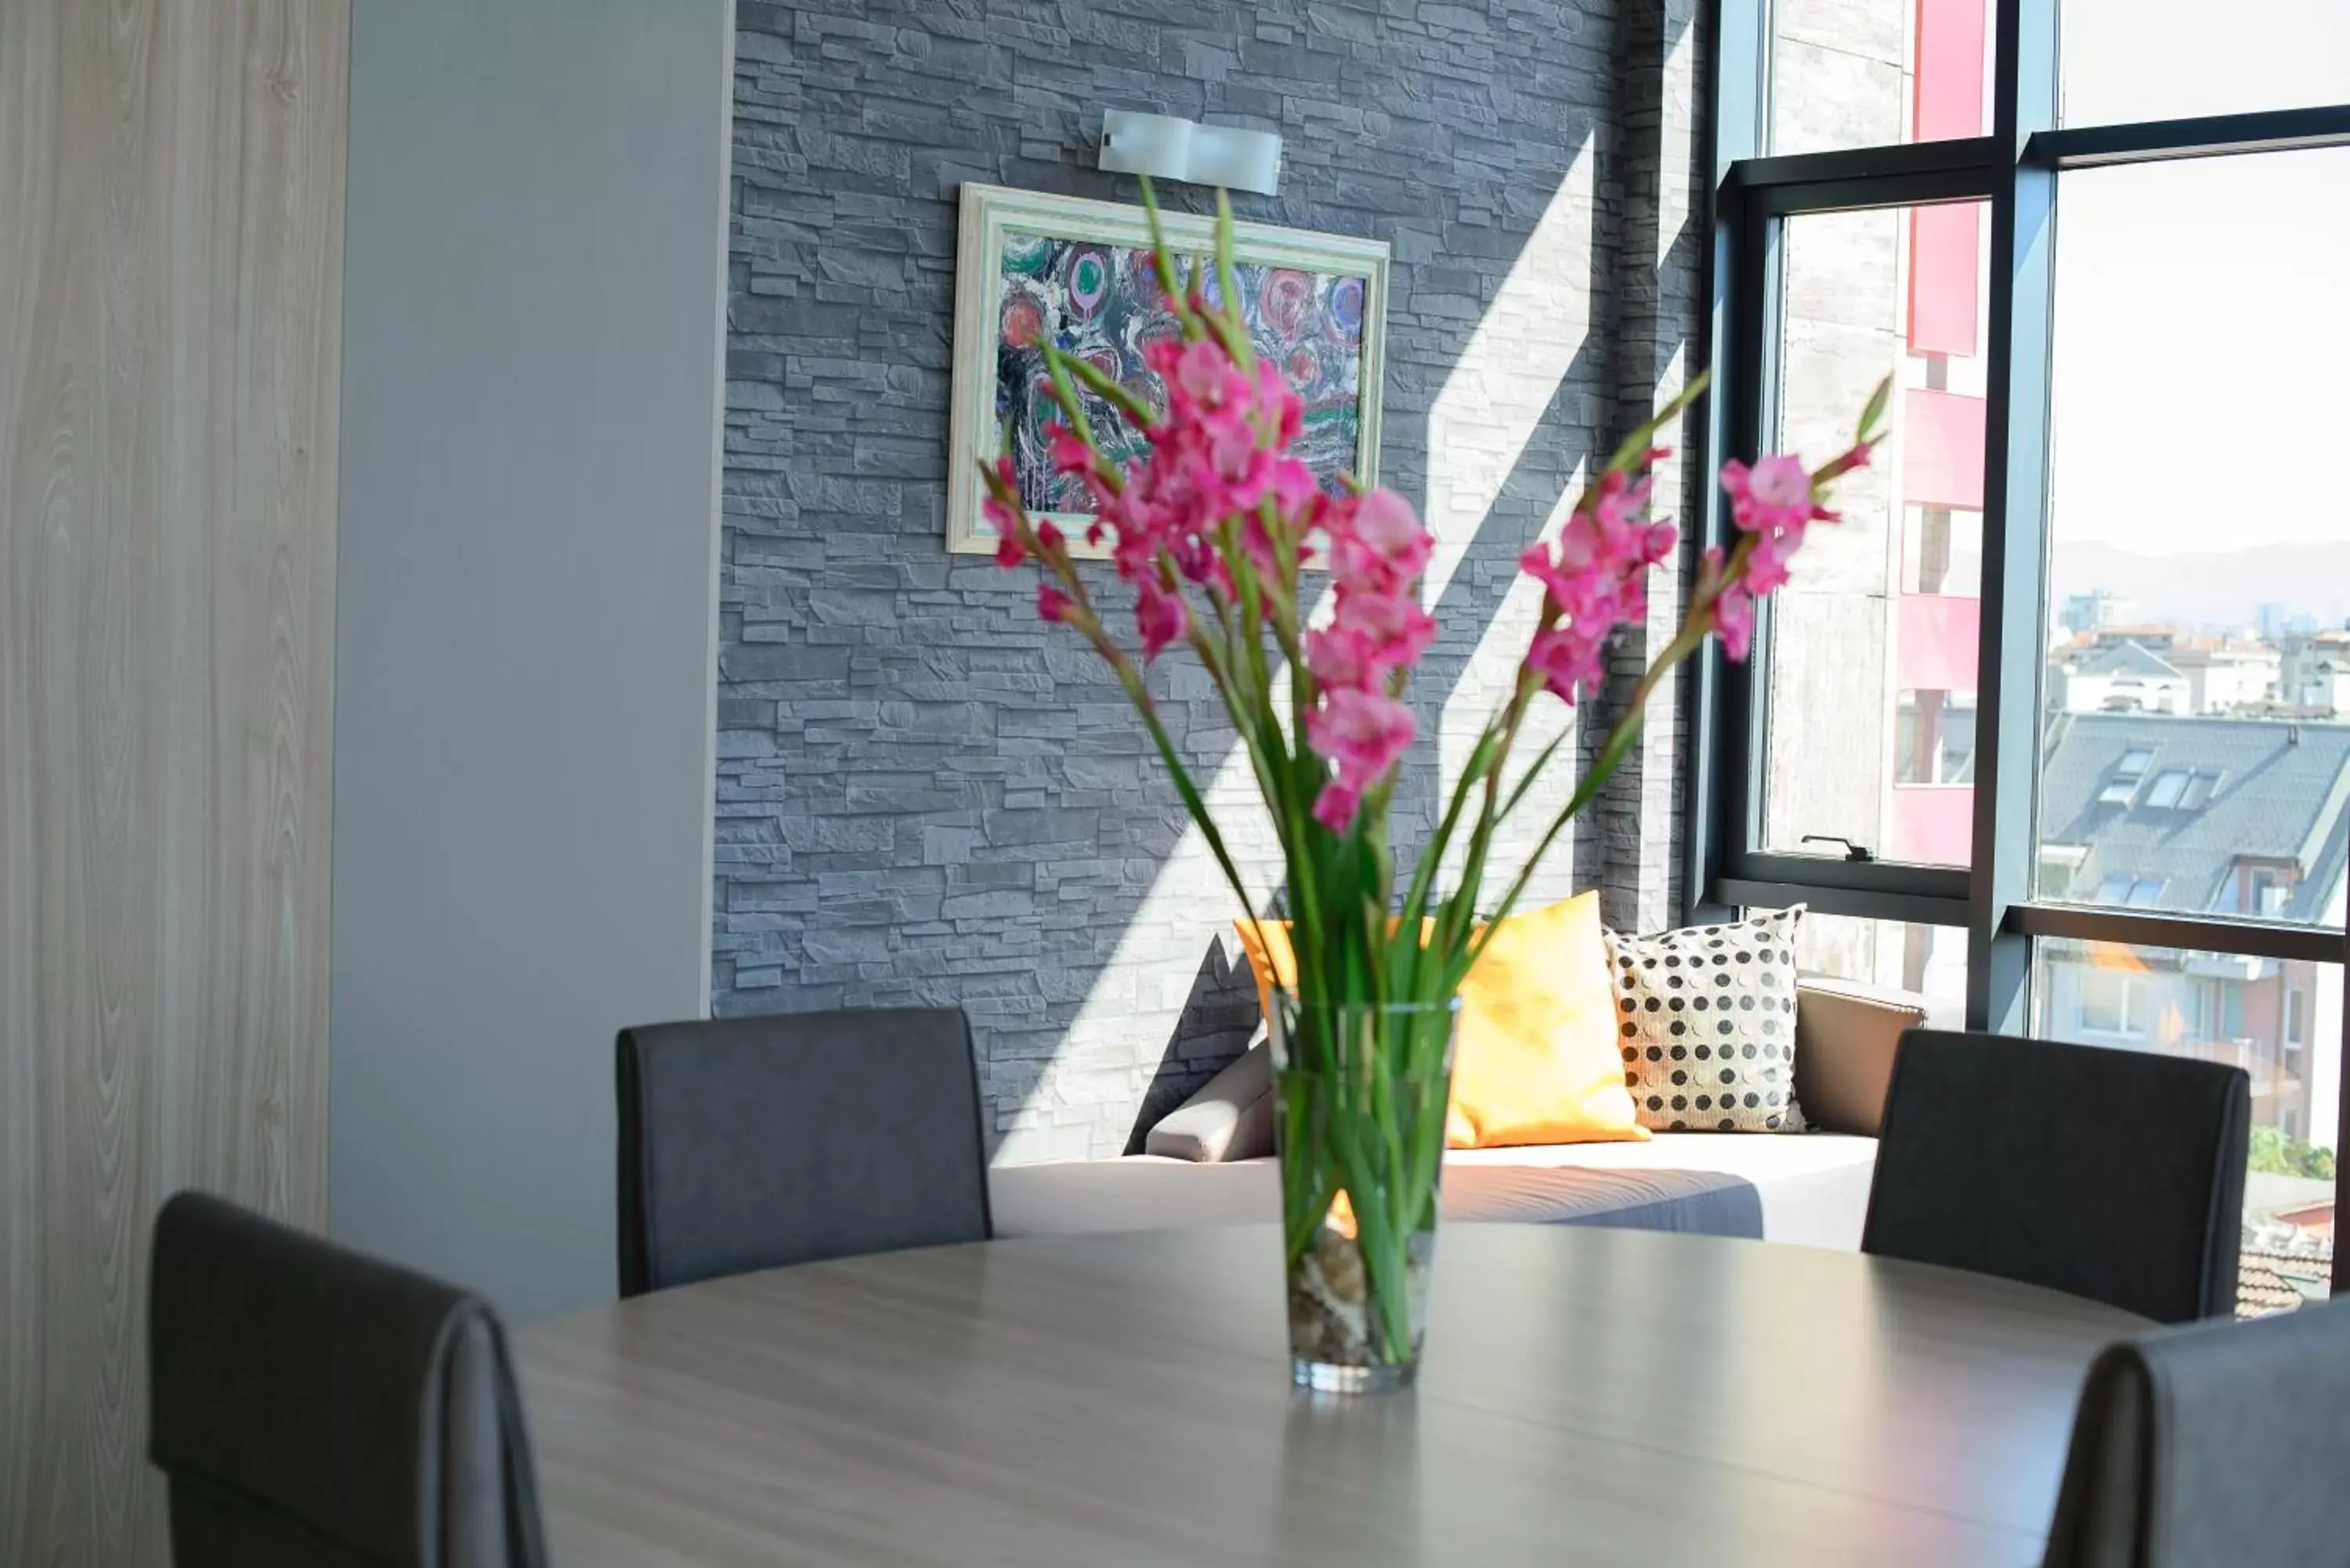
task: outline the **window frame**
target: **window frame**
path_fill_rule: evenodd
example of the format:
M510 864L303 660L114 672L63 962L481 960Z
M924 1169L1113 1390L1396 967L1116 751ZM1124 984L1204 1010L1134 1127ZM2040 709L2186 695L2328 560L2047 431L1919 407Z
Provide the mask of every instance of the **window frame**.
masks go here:
M1770 618L1766 604L1747 663L1731 666L1711 643L1690 674L1685 916L1702 920L1742 906L1807 904L1827 914L1958 928L1968 933L1967 1026L2012 1034L2029 1030L2033 942L2074 940L2340 965L2350 991L2350 931L2244 916L2070 904L2040 897L2035 823L2043 673L2054 277L2060 176L2065 170L2350 146L2350 103L2130 123L2059 126L2059 0L1992 0L1991 133L1973 138L1792 154L1771 154L1773 0L1713 0L1706 339L1716 388L1693 418L1692 444L1701 463L1757 456L1778 387L1777 335L1785 221L1814 213L1960 201L1989 203L1990 252L1979 673L1975 690L1974 816L1970 864L1950 867L1764 851L1761 770L1766 755ZM1731 534L1723 495L1709 484L1690 522L1705 544L1726 544ZM2350 1251L2336 1251L2334 1290L2350 1289ZM2342 1075L2341 1126L2350 1133L2350 1070ZM2345 1062L2350 1064L2350 1006L2344 1007Z

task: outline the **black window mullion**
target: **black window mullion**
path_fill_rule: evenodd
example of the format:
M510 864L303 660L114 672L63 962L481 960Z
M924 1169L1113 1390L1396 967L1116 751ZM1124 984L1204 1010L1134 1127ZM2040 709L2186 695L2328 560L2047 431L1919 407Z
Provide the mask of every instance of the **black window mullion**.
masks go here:
M2021 1034L2029 1027L2030 939L2010 929L2008 912L2031 896L2037 780L2049 374L2056 193L2053 171L2019 168L1992 199L1983 561L1967 1014L1971 1028ZM2028 137L2054 125L2056 104L2057 0L1998 0L1994 134L2013 157Z
M2043 130L2029 137L2024 149L2024 161L2033 167L2053 170L2113 166L2138 162L2350 146L2350 104L2123 124Z
M2108 907L2038 903L2012 905L2006 919L2009 933L2023 939L2067 940L2230 954L2281 961L2330 964L2341 960L2345 935L2335 929Z
M1730 182L1752 190L1779 185L1835 183L1856 181L1897 180L1974 172L1985 182L1979 194L1989 194L1988 184L2003 160L2003 150L1994 137L1981 137L1752 158L1736 162L1725 174Z

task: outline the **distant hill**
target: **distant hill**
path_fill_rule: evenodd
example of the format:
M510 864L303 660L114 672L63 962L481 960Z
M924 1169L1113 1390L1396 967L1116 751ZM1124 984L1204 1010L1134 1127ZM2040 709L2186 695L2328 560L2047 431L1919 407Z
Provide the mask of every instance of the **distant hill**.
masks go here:
M2310 615L2324 626L2342 626L2350 616L2350 539L2339 543L2269 545L2236 550L2154 556L2096 543L2057 544L2052 558L2052 604L2060 610L2064 595L2104 589L2134 601L2146 620L2206 628L2251 627L2262 603L2283 604L2289 615Z

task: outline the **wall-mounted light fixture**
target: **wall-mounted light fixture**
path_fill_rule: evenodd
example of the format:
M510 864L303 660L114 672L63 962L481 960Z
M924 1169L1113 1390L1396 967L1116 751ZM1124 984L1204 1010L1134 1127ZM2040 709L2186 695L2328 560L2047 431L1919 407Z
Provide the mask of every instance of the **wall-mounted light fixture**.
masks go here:
M1280 166L1281 139L1274 134L1229 127L1204 125L1173 117L1119 110L1106 111L1098 166L1107 171L1144 174L1153 178L1214 185L1269 195L1276 192Z

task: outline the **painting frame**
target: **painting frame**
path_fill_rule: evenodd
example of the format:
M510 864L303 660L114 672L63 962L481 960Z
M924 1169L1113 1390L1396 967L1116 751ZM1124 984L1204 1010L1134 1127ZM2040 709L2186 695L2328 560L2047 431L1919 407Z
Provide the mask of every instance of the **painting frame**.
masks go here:
M1118 248L1147 248L1150 242L1148 215L1140 206L966 182L961 191L953 330L946 546L952 555L992 555L997 543L981 511L983 491L977 465L998 456L1003 441L997 406L1004 243L1013 232ZM1377 483L1391 248L1386 241L1235 221L1232 254L1235 265L1273 266L1323 275L1362 278L1364 286L1356 390L1355 476L1366 487ZM1161 211L1165 239L1177 255L1207 254L1214 246L1211 216ZM1081 526L1068 528L1074 556L1106 558L1107 549L1087 545Z

